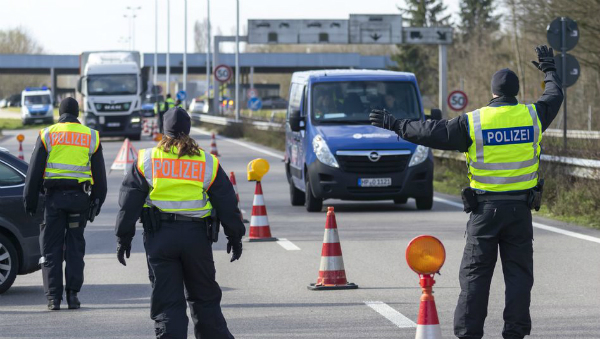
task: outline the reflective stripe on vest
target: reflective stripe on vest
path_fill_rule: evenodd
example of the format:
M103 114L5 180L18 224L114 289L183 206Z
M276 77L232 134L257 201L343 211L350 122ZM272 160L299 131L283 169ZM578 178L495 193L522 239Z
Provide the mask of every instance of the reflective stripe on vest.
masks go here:
M537 185L537 172L539 165L539 145L541 141L541 126L534 105L519 105L512 106L487 107L468 113L470 136L473 142L466 155L468 165L470 182L472 188L488 191L513 191L529 189Z
M40 131L40 136L43 144L47 151L46 168L44 178L49 179L72 179L76 180L80 183L88 181L93 184L93 178L90 163L91 157L97 150L100 142L98 132L78 123L58 123Z
M215 157L202 151L201 156L185 157L178 158L174 152L167 153L157 148L140 150L138 157L138 168L150 187L150 193L146 200L146 205L158 207L161 211L195 217L208 217L212 208L206 192L215 179L218 162Z

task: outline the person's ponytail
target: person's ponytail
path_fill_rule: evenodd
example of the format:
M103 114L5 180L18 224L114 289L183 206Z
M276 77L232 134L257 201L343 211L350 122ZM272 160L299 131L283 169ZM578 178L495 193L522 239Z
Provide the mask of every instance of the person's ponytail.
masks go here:
M168 153L173 153L173 147L176 147L179 158L183 156L199 156L202 149L198 145L195 140L188 135L182 134L177 138L172 138L164 135L162 139L157 146L159 148Z

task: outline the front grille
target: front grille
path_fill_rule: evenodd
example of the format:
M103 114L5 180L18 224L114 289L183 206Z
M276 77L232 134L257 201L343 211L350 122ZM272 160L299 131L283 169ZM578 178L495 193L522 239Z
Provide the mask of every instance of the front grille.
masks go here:
M378 161L374 162L371 161L368 156L359 156L337 155L337 159L342 170L353 173L370 174L395 173L404 171L410 159L411 155L383 155Z
M104 103L96 103L95 106L98 112L121 112L128 111L130 107L131 103L130 102L127 102L123 103L116 103L112 104Z
M402 187L400 186L377 187L365 187L354 186L350 187L347 187L348 192L355 194L393 194L400 193Z

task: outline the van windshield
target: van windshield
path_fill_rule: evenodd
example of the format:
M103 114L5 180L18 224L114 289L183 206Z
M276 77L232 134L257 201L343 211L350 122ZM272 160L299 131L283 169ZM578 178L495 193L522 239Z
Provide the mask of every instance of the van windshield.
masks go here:
M87 77L87 90L89 95L133 95L137 93L137 76L134 74L104 74L102 75L91 75Z
M25 106L38 105L49 105L51 102L50 95L25 95L24 98L24 104Z
M369 124L369 114L372 109L385 109L391 113L397 118L408 119L420 119L422 115L415 87L411 82L386 81L348 81L344 82L325 82L315 84L312 89L311 116L313 121L317 123L349 124Z

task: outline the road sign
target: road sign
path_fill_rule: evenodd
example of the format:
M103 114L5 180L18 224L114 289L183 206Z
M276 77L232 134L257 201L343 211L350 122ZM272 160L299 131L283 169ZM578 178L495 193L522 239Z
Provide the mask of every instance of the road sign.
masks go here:
M348 22L349 28L349 42L353 44L398 44L402 43L402 16L393 14L381 15L373 15L351 14Z
M162 94L163 90L163 87L159 85L153 85L151 91L151 93L155 93L153 94L158 95Z
M450 27L403 27L403 43L408 44L452 44L453 29Z
M215 79L220 82L226 82L230 80L232 76L233 72L231 68L227 65L221 64L216 67L214 73Z
M457 90L450 93L447 100L449 108L450 108L455 111L461 111L465 109L468 104L468 99L467 95L463 91Z
M259 96L258 95L258 90L255 88L251 88L247 91L247 95L249 99L255 97Z
M186 99L187 95L186 91L180 90L181 91L177 92L176 97L178 100L183 101Z
M262 102L260 98L256 97L253 97L249 99L247 105L250 110L255 111L256 111L262 108Z
M18 141L19 142L23 142L25 138L23 134L18 134L16 138Z
M567 87L569 87L576 83L580 75L580 65L576 58L573 55L566 53L566 61L567 67L566 78L564 79ZM562 55L560 54L554 57L558 75L562 77Z
M562 47L562 18L559 17L553 20L547 28L547 38L550 45L557 51L561 51ZM566 32L565 36L566 42L565 46L567 51L572 50L577 44L579 40L579 32L577 23L573 20L569 18L564 18L566 22Z

